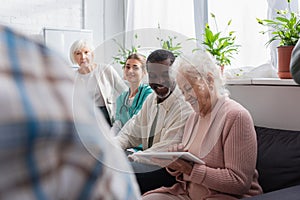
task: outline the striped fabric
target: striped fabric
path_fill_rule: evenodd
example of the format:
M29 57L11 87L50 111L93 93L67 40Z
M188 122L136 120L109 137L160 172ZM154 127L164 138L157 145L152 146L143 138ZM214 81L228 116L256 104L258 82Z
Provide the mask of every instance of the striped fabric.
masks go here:
M115 148L109 137L105 137L104 133L109 131L106 123L102 123L104 119L97 110L91 107L92 104L86 93L76 81L72 70L61 57L41 44L30 39L4 26L0 26L0 168L0 199L20 199L24 200L29 199L124 199L132 200L141 198L139 189L123 151Z

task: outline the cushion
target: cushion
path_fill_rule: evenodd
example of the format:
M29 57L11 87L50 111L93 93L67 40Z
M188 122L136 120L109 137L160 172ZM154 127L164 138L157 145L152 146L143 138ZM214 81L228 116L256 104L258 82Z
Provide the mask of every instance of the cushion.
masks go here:
M300 184L300 131L295 131L274 129L262 127L255 127L257 135L258 145L258 150L257 169L259 173L259 182L262 187L264 192L268 192Z

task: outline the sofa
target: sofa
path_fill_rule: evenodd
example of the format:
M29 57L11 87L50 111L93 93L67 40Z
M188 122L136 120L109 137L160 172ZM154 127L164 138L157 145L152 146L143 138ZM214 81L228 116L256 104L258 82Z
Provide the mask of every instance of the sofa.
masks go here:
M258 145L257 169L259 173L259 182L265 194L243 199L250 200L300 200L300 131L294 131L275 129L256 126L256 130ZM175 179L173 179L162 169L157 171L153 171L148 173L140 174L137 177L142 193L161 186L170 186L175 183Z
M255 196L250 198L245 198L248 200L289 200L300 199L300 131L282 130L256 126L255 129L257 134L258 148L257 169L259 173L259 182L265 194Z

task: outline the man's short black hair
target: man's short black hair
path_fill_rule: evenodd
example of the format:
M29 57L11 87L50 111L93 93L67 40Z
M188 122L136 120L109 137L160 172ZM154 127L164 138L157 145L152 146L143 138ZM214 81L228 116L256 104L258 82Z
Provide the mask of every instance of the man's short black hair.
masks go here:
M170 51L163 49L159 49L154 51L148 56L147 60L147 64L148 62L153 63L157 63L165 60L170 59L171 66L174 63L175 59L175 58L174 54Z

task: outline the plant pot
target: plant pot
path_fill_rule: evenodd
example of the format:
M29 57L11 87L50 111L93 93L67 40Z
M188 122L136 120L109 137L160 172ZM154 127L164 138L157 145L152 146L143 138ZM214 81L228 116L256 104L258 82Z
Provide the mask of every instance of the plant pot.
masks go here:
M294 47L295 46L279 46L278 48L277 46L278 56L278 74L279 78L284 79L291 79L292 77L290 71L290 64L291 54Z

